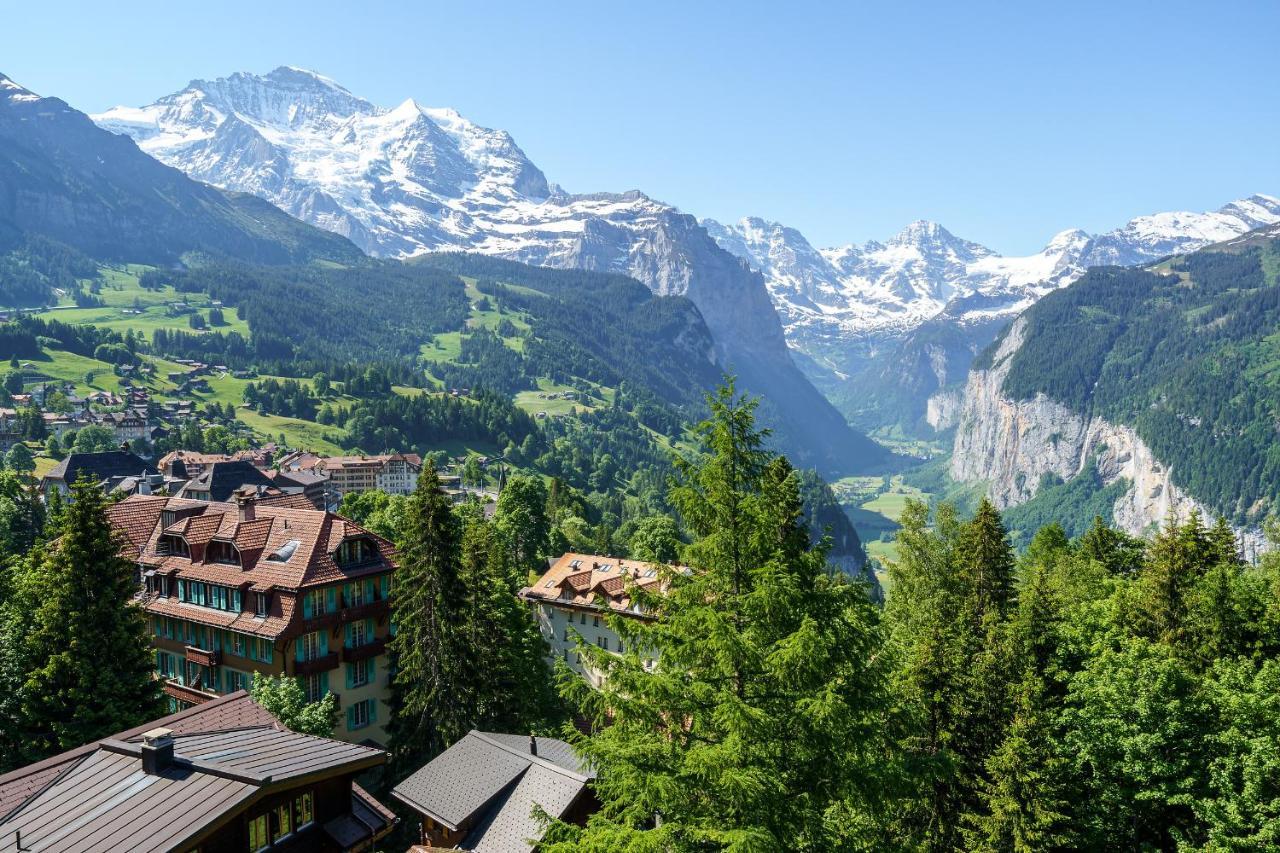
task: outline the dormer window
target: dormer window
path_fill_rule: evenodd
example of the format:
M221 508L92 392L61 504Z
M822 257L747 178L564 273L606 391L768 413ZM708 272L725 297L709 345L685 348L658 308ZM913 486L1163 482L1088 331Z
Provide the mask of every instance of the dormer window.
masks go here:
M363 538L345 540L340 543L334 555L335 561L341 566L357 565L375 559L379 552L370 540Z
M219 540L211 540L208 545L206 553L206 561L216 563L235 565L239 566L241 562L239 552L233 543Z
M255 604L255 616L264 618L268 615L269 605L269 593L265 592L257 592L255 595L254 606Z
M190 551L186 540L181 536L174 534L163 534L158 538L156 549L158 555L169 555L186 557L190 557Z

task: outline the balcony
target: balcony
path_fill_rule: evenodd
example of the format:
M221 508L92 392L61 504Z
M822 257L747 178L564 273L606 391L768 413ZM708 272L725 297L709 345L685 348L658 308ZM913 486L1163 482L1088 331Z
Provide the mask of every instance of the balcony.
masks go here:
M207 650L191 646L185 646L185 656L186 660L210 668L219 666L220 662L220 652L215 650Z
M302 632L308 633L336 628L340 621L340 614L335 611L326 613L314 615L302 621Z
M383 638L376 638L359 646L351 647L343 647L342 652L342 658L344 662L354 662L375 657L384 653L386 649L387 640Z
M331 653L324 656L302 661L295 662L294 674L302 676L316 674L334 669L338 666L339 658L338 653Z
M389 601L384 598L365 602L361 604L350 606L343 606L339 612L341 622L347 622L356 621L367 618L376 618L380 620L389 614Z
M184 686L175 681L166 681L163 685L163 693L185 703L194 705L203 703L215 698L217 694Z

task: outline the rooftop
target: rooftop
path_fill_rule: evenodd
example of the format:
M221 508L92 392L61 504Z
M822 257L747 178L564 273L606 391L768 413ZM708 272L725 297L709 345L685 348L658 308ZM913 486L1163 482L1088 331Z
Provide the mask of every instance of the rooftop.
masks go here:
M621 612L635 612L631 604L629 590L633 587L656 587L660 582L660 567L656 564L627 559L576 553L565 553L534 584L521 590L519 595L526 600L543 600L598 608L600 600L606 603L609 609Z
M290 732L242 691L209 702L0 776L0 837L15 838L21 832L23 849L38 853L46 851L107 851L127 848L134 851L183 849L199 844L220 821L275 787L356 772L385 763L385 754L381 750ZM382 806L357 786L352 787L352 811L375 819L364 840L390 828L393 820ZM142 737L156 737L156 730L171 732L174 757L149 771L144 766ZM162 822L154 819L159 809L167 816Z
M393 798L455 831L467 832L459 847L481 853L518 853L531 850L528 840L540 837L542 826L532 813L536 804L553 816L563 817L584 792L595 773L583 766L571 746L563 741L550 738L473 731L394 788Z

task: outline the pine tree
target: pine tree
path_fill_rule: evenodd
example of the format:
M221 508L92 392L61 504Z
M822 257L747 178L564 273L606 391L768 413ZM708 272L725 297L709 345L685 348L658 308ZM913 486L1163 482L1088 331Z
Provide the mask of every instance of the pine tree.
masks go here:
M38 733L28 745L33 754L49 754L121 731L162 713L158 682L153 677L154 664L143 612L133 601L137 590L136 567L119 556L119 546L105 514L106 500L96 484L83 480L72 485L72 500L65 509L61 537L47 553L33 555L22 582L30 612L16 616L30 618L22 653L34 667L21 678L21 709L28 726L38 725Z
M628 650L620 656L581 643L579 653L606 676L598 693L576 679L574 694L600 727L575 743L598 770L597 790L603 805L583 831L557 825L546 850L821 850L846 848L872 819L886 771L883 737L886 698L879 629L865 590L827 572L823 547L810 547L800 511L798 479L788 464L763 450L764 433L754 428L754 402L736 397L731 383L710 399L711 417L696 429L705 454L680 461L671 500L697 539L684 554L691 572L663 569L658 576L666 594L633 589L634 598L654 620L609 618ZM646 665L646 655L658 652L657 664Z
M991 612L1000 618L1006 613L1013 598L1014 586L1014 557L1002 519L990 500L983 497L973 518L966 527L961 546L964 569L968 573L971 599L971 615L978 624Z
M400 778L466 734L474 720L474 677L470 651L463 625L466 591L460 575L459 557L460 529L434 469L424 469L409 503L399 555L400 563L391 596L392 617L397 631L390 644L395 670L389 731L393 773Z

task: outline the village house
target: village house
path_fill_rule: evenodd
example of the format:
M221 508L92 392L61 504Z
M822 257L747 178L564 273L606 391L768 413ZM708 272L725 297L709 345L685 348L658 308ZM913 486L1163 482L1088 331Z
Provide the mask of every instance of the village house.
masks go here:
M392 631L388 598L396 565L391 543L333 513L244 498L233 504L136 495L109 508L109 519L123 539L122 554L138 564L142 583L140 599L149 618L158 675L174 708L202 703L213 697L245 688L255 673L299 677L310 702L335 692L341 707L334 737L355 742L385 743L390 669L385 649Z
M198 476L193 477L178 491L177 496L194 500L222 502L232 500L236 493L245 490L253 490L259 497L278 496L285 494L263 472L248 461L239 460L235 461L218 461L208 464Z
M419 816L419 842L429 850L452 849L475 851L531 851L546 829L535 813L535 807L567 823L581 825L600 806L590 786L595 776L566 741L523 734L486 733L474 730L395 787L390 795Z
M639 561L594 555L567 553L560 558L532 585L519 591L519 595L535 612L541 633L549 645L553 661L559 658L597 687L601 682L600 674L586 666L577 652L575 633L604 650L620 654L626 651L623 642L607 623L606 614L618 614L629 618L648 619L638 603L632 602L629 590L635 586L660 591L659 567L654 564Z
M386 763L383 750L290 732L241 690L38 762L0 776L0 837L5 850L51 853L88 850L179 851L225 853L268 849L354 851L370 850L396 827L397 817L356 782L356 776Z
M123 450L90 453L72 453L55 465L41 480L41 491L47 501L54 490L66 497L70 492L71 486L84 475L109 493L127 478L148 477L159 474L156 468L137 455Z

